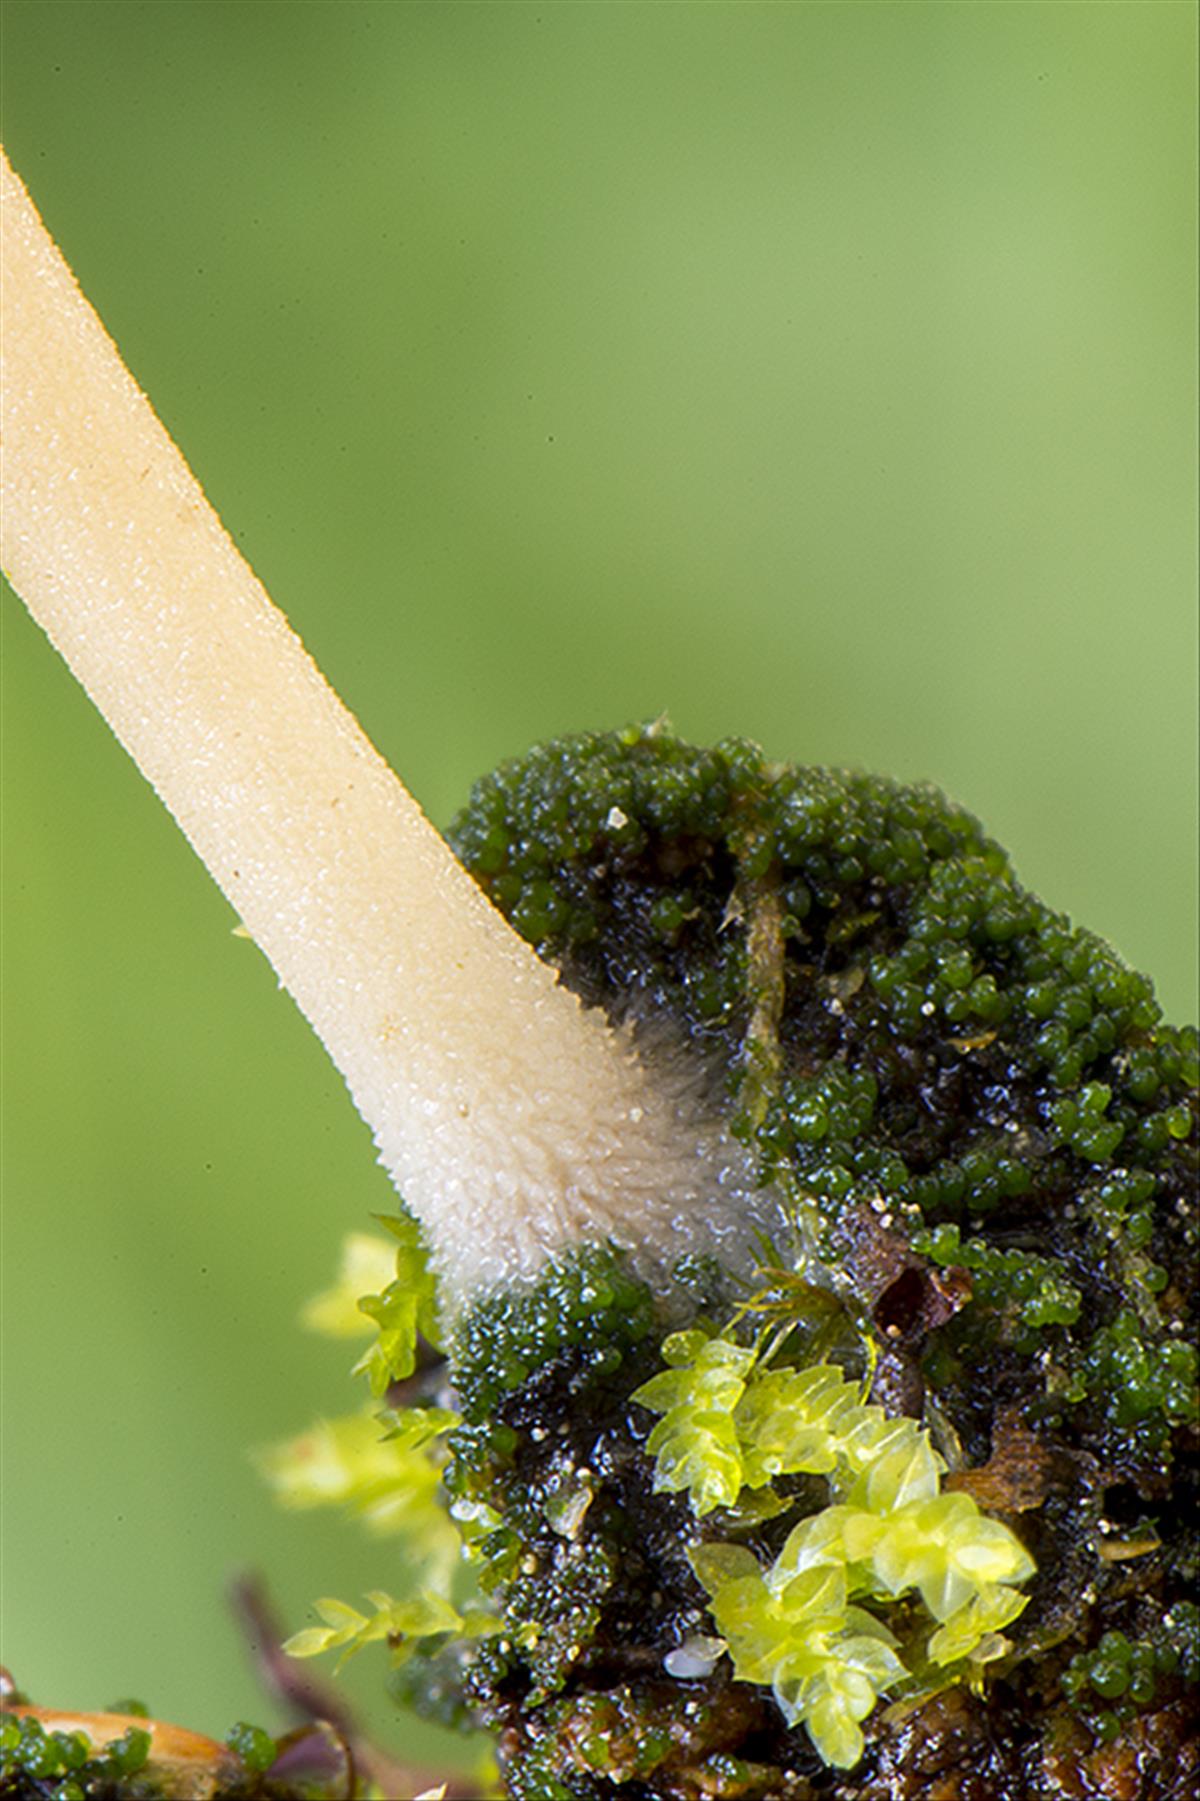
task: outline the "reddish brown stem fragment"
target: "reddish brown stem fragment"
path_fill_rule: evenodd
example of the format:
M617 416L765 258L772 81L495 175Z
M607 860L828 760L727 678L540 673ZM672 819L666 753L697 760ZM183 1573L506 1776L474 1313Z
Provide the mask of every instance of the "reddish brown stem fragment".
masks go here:
M341 1691L333 1684L313 1674L282 1650L284 1632L262 1579L252 1572L239 1576L230 1587L230 1599L257 1674L265 1691L299 1721L330 1723L349 1745L356 1765L384 1795L400 1801L428 1792L443 1790L445 1801L478 1801L477 1785L455 1775L399 1763L367 1737Z

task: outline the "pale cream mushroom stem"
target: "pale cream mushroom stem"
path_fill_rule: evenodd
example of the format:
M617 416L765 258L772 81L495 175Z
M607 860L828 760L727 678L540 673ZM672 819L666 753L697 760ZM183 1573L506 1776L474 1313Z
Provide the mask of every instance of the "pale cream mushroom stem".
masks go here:
M7 577L176 819L341 1070L394 1183L427 1232L452 1302L527 1276L578 1242L612 1239L657 1262L684 1249L734 1249L747 1235L741 1157L683 1079L662 1082L598 1013L587 1011L486 900L326 682L233 543L79 288L7 160L2 169L3 305L2 561Z

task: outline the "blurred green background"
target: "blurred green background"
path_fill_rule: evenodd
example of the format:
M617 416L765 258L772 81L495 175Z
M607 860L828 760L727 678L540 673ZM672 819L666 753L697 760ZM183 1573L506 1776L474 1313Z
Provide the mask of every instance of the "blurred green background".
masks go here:
M4 128L8 149L85 288L247 554L375 740L442 824L480 771L544 735L668 713L688 736L752 735L777 756L933 778L971 805L1013 851L1025 881L1154 974L1170 1014L1195 1008L1194 7L1181 5L31 4L4 6ZM262 1569L294 1627L312 1596L387 1584L388 1554L331 1518L276 1514L245 1452L351 1400L345 1353L295 1329L296 1308L329 1274L342 1233L389 1204L389 1190L336 1076L163 812L11 596L5 599L4 1659L47 1702L88 1706L140 1691L163 1714L218 1732L240 1715L269 1718L222 1600L230 1571ZM351 1677L382 1720L381 1664Z

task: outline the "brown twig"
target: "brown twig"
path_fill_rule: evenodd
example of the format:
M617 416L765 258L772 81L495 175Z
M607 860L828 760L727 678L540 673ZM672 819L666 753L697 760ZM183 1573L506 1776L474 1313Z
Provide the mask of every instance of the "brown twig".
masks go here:
M343 1693L335 1685L311 1672L282 1650L283 1629L261 1578L252 1572L236 1577L230 1588L230 1599L258 1677L266 1692L300 1722L326 1722L348 1743L356 1765L389 1801L410 1801L430 1790L443 1793L446 1801L481 1801L477 1786L456 1775L400 1764L367 1737Z

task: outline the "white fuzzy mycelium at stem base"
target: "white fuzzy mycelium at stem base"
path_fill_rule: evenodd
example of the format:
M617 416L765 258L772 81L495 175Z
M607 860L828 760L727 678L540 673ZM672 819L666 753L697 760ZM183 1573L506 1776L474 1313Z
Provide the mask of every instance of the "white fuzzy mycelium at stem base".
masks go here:
M753 1183L743 1155L705 1104L686 1059L669 1058L663 1081L597 1013L586 1011L484 898L331 689L236 548L112 344L6 160L3 166L3 564L10 581L172 813L339 1067L396 1186L425 1229L451 1303L533 1275L545 1261L584 1241L615 1240L651 1269L686 1251L709 1251L734 1264L749 1250Z

